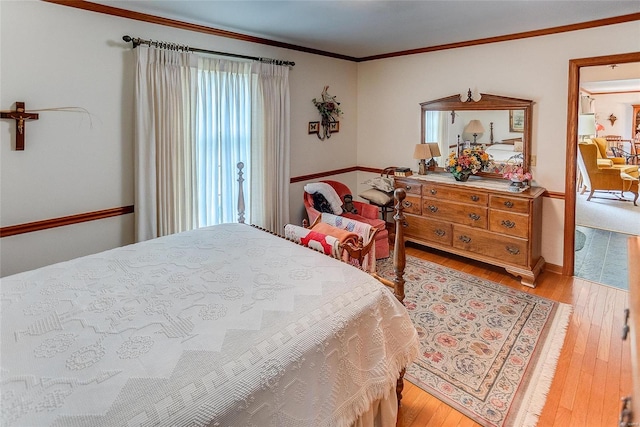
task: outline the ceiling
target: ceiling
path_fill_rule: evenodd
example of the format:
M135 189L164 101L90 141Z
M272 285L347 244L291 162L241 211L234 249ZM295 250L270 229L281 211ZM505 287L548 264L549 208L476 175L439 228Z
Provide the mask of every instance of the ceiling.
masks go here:
M361 58L512 34L586 22L640 12L640 0L597 1L573 0L498 0L387 0L383 1L367 0L334 1L330 0L234 0L195 1L189 0L91 0L91 2L219 29L267 39L354 58ZM144 38L144 33L136 36Z
M636 62L634 63L617 64L598 66L583 67L580 71L580 88L590 94L605 94L609 93L640 92L640 63Z

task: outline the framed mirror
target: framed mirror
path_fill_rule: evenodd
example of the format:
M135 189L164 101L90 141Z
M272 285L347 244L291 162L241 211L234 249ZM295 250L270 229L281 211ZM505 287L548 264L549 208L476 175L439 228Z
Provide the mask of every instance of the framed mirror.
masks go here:
M521 163L526 171L530 171L531 155L532 111L534 101L480 93L480 100L474 101L470 89L467 98L464 102L459 94L421 103L421 142L435 142L439 144L441 156L435 159L439 170L443 170L450 152L459 153L463 148L480 147L490 154L493 160L493 166L479 174L488 177L502 178L501 171L506 163Z

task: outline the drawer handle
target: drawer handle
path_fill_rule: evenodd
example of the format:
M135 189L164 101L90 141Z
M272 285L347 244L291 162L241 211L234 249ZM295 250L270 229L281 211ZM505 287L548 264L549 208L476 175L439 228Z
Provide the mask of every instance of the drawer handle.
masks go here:
M403 204L403 205L405 208L409 208L412 207L412 202L408 201L404 201Z
M629 314L629 309L625 309L624 312L624 325L622 331L622 340L624 341L627 339L630 328L628 324Z
M472 195L471 198L472 201L476 202L480 199L479 196L475 195Z
M506 246L506 250L512 255L517 255L521 252L520 251L517 247L514 247Z
M459 235L459 240L465 243L469 243L471 242L471 238L467 236L463 235L461 235L460 237Z
M407 221L403 221L402 226L406 228L410 225L408 223Z
M445 231L441 229L438 229L434 231L434 235L435 234L440 237L443 237L446 233Z
M478 214L472 213L468 214L469 218L473 220L473 221L477 221L481 218Z
M510 201L505 201L504 204L507 208L511 208L515 205Z
M428 208L431 212L436 213L438 211L438 207L433 205L429 205Z
M437 194L437 190L435 189L431 189L430 192L432 195L436 195Z
M412 187L410 185L406 185L405 188L407 190L411 190Z
M515 227L516 223L509 220L502 220L500 224L507 228L511 228Z

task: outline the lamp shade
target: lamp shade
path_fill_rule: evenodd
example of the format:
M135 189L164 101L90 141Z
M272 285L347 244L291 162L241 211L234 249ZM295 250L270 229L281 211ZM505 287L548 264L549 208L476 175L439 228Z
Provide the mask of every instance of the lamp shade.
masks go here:
M416 159L429 159L433 157L431 150L429 145L425 143L421 144L418 144L415 146L413 158Z
M595 114L580 114L578 117L578 136L588 136L596 134L596 129Z
M439 147L439 143L435 142L429 142L425 144L428 145L430 149L431 155L431 157L437 157L441 156L441 153Z
M484 128L480 121L475 119L470 121L464 129L465 134L466 133L473 134L479 134L484 132Z

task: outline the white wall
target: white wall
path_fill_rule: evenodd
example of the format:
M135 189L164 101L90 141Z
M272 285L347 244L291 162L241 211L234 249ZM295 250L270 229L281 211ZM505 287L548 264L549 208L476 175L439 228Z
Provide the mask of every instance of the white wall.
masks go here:
M14 151L15 121L0 120L0 227L134 204L132 127L134 66L131 45L121 41L124 35L183 43L198 47L244 54L293 60L297 63L290 73L291 103L291 175L295 176L356 165L356 89L357 65L352 62L202 34L36 1L0 1L0 110L14 109L16 101L25 101L27 110L60 107L82 107L91 114L64 112L40 112L39 120L26 123L26 151ZM133 214L120 217L20 235L0 239L0 277L55 262L133 242ZM329 85L331 94L337 96L345 113L340 125L340 131L324 142L307 133L307 122L320 120L311 98L319 97L324 85ZM292 211L298 211L302 204L302 191L296 188L291 195Z
M599 136L608 135L620 135L623 139L632 140L635 134L632 131L633 122L632 121L633 109L632 105L640 105L640 92L636 93L616 94L599 95L595 94L589 96L595 99L594 103L596 118L598 123L603 125L605 129L597 133ZM617 118L612 125L609 118L612 113ZM630 144L627 142L626 152L630 150Z
M356 165L382 168L391 165L415 165L411 155L420 135L420 102L471 90L535 100L532 153L539 157L534 172L536 181L551 191L564 192L568 59L638 51L639 21L543 37L359 63L345 61L160 26L42 2L0 1L0 110L13 109L15 101L25 101L28 109L75 106L87 109L91 115L65 112L42 112L38 121L27 123L25 152L12 151L16 124L7 120L0 120L0 227L133 204L132 94L133 56L129 45L120 40L123 35L172 41L218 50L293 60L297 63L291 72L291 177ZM0 239L0 276L130 243L133 239L132 214L116 218ZM320 119L311 101L327 84L345 112L340 124L340 132L323 142L307 132L307 122ZM545 198L543 221L543 254L549 263L562 264L563 201ZM291 222L302 221L302 183L290 185ZM338 176L358 194L368 173L351 173Z
M532 154L537 156L537 166L532 168L536 183L552 192L564 192L568 82L568 64L571 59L635 52L639 50L640 21L633 22L546 36L359 63L358 69L358 161L360 165L383 167L390 165L415 165L412 157L414 144L420 142L420 102L471 91L534 100ZM549 263L562 266L564 204L562 200L545 198L543 211L542 254Z

